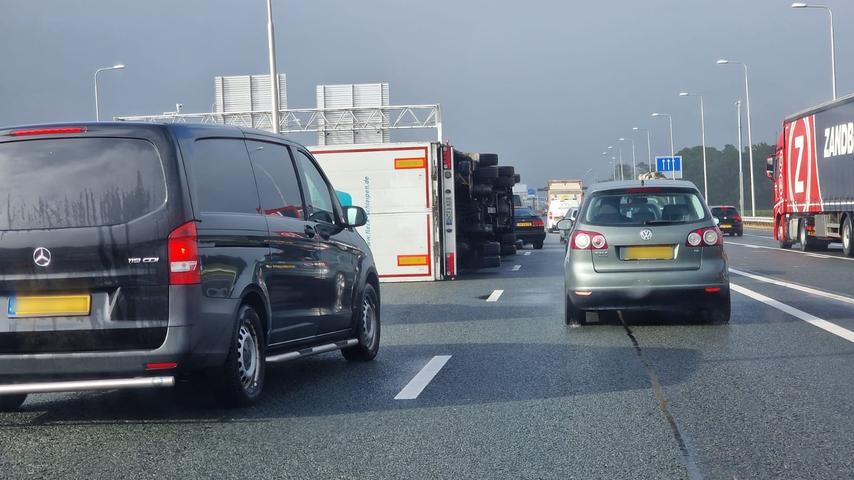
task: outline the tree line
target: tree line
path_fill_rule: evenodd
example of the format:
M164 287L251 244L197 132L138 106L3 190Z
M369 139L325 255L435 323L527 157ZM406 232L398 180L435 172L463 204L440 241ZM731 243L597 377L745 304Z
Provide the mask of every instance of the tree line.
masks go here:
M709 205L725 204L739 206L738 171L738 150L735 146L727 144L722 150L712 147L706 147L706 159L709 197L707 201ZM767 215L772 208L773 200L773 182L765 174L766 158L774 154L776 148L764 142L754 145L754 180L757 215ZM702 147L696 146L679 150L676 154L682 156L683 179L693 182L702 193L703 189L703 170ZM748 151L746 147L742 153L744 192L744 214L749 215L751 206L750 187L750 166ZM624 156L623 175L627 180L632 177L632 167L630 162L626 165ZM649 165L645 162L638 162L637 167L638 173L649 171ZM609 178L613 180L615 172L619 177L619 170L611 173Z

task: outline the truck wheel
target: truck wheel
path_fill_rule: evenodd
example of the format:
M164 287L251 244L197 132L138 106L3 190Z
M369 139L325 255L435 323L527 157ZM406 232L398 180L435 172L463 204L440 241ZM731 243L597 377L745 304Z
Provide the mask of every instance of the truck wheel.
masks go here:
M784 221L782 219L778 226L778 230L777 234L778 238L779 246L782 249L787 249L791 248L792 244L791 242L787 241L786 232L784 225Z
M501 244L497 242L486 242L481 245L480 252L484 257L491 256L496 256L501 254Z
M342 349L341 352L346 360L364 362L373 360L378 353L380 340L380 306L376 292L373 286L369 283L365 285L362 297L361 308L355 314L355 333L359 343L355 346Z
M475 170L474 174L475 178L484 180L489 179L495 179L499 177L498 168L494 166L489 166L485 167L481 166Z
M503 244L501 247L501 255L515 255L517 252L516 246L513 244Z
M493 186L497 188L502 188L504 189L513 187L516 183L512 177L499 177L493 181Z
M498 155L493 153L481 153L478 155L480 166L483 167L494 166L498 164Z
M14 395L4 395L0 396L0 412L9 412L13 411L18 410L27 398L27 394L16 394Z
M842 238L843 252L846 257L854 257L854 245L852 245L852 240L854 240L854 226L852 223L851 216L847 216L843 224L842 234Z
M806 223L806 219L799 222L798 237L799 235L800 250L805 252L813 250L813 244L808 235L807 236Z
M581 326L586 324L586 319L587 315L585 311L578 308L574 306L569 298L565 296L565 324L573 326Z
M487 196L492 194L492 185L487 184L476 183L473 187L471 192L473 196L478 197Z
M501 235L500 239L500 243L505 244L515 244L517 239L516 234L514 233L505 233Z
M479 264L480 268L493 268L500 267L501 263L500 256L494 255L496 256L485 256L481 257Z
M499 176L504 177L513 177L515 174L515 168L512 166L498 166Z
M254 403L261 397L265 375L265 345L260 318L257 312L250 305L242 305L238 312L236 324L236 328L225 364L219 370L215 376L220 382L220 390L223 396L223 401L229 406L239 407L248 406Z

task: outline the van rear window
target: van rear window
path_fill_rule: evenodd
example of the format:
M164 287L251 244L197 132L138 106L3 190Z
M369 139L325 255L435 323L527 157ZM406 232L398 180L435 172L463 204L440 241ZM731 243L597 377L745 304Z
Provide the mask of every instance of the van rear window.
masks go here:
M139 139L113 138L68 138L31 140L0 143L0 230L21 230L105 226L123 224L155 210L166 202L166 185L163 167L157 150L150 142Z

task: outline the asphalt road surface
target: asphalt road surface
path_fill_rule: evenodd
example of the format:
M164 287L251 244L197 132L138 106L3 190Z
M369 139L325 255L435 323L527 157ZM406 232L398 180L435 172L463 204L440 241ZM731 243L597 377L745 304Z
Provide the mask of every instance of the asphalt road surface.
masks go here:
M20 413L0 413L0 478L479 478L727 478L854 478L854 262L842 257L837 245L827 252L783 251L762 231L747 231L744 237L725 239L733 273L733 315L730 325L703 325L692 315L637 314L604 319L582 328L566 328L562 315L562 247L552 235L544 249L505 258L500 271L471 274L452 282L383 285L383 323L381 355L371 364L348 364L336 352L268 369L266 396L257 407L243 410L221 410L205 391L182 393L172 391L114 392L31 396Z

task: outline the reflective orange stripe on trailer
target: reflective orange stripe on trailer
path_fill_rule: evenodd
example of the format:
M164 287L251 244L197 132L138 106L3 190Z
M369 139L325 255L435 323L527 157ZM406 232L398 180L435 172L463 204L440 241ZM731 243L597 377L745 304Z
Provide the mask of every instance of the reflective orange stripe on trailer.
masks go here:
M396 158L394 161L394 169L421 169L426 168L426 158L419 157L415 158Z
M398 266L427 266L429 263L429 255L397 255L397 262Z

